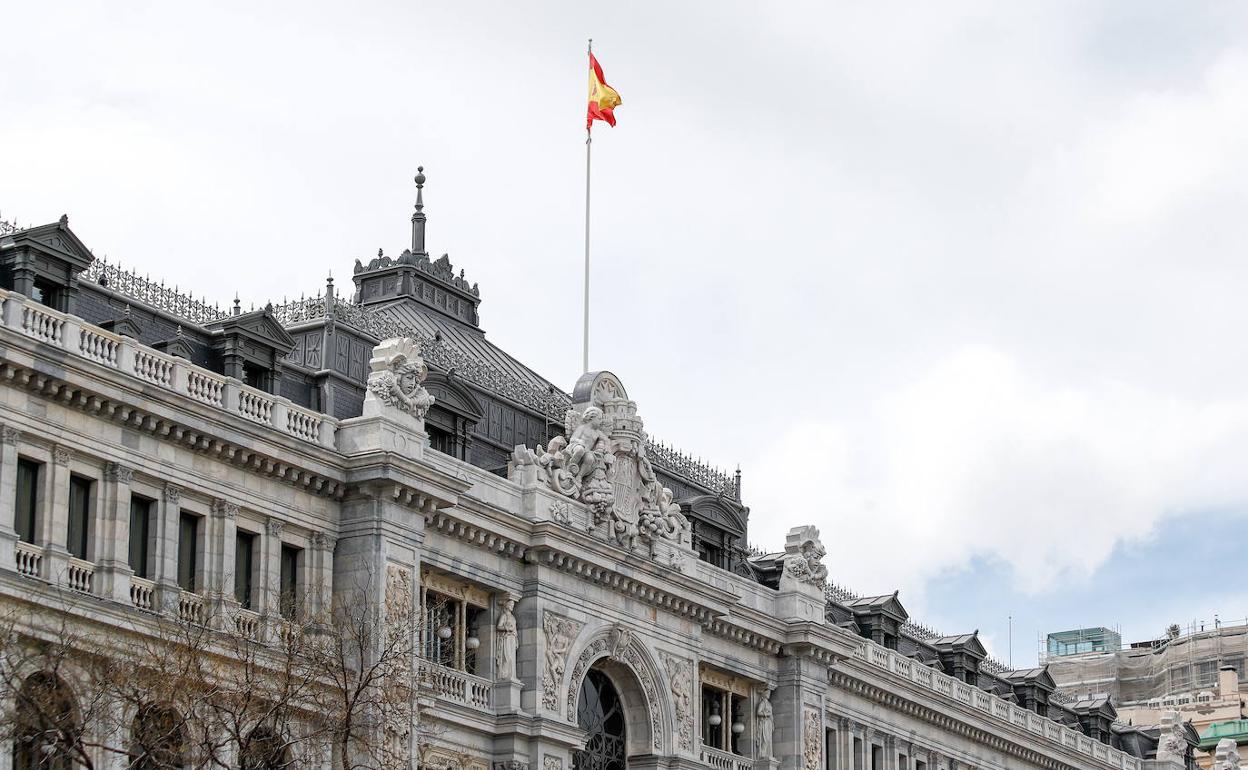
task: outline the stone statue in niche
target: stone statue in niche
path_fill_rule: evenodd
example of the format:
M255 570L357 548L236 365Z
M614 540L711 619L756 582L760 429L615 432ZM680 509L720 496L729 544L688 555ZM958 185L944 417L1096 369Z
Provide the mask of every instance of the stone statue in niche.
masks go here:
M514 613L516 599L508 595L503 601L503 605L496 628L496 680L510 681L516 679L517 623Z
M800 582L818 584L826 580L828 568L821 562L827 551L820 541L818 529L812 526L802 526L791 529L786 538L784 565L784 575Z
M755 712L755 758L771 760L772 756L772 744L774 725L773 707L770 700L772 689L768 688L760 692Z
M427 369L416 342L410 338L395 338L384 341L375 347L370 361L371 373L368 377L364 416L373 416L386 409L393 409L410 416L420 423L422 430L424 418L435 400L422 385L427 375Z

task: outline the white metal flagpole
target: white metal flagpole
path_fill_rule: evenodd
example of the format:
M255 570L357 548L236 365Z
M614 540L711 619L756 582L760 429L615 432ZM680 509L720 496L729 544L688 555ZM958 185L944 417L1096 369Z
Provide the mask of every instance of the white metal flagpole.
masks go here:
M589 371L589 332L590 252L590 196L591 188L590 181L592 134L589 121L587 122L586 155L585 227L584 295L583 340L583 359L582 374ZM588 43L588 55L592 55L592 38Z

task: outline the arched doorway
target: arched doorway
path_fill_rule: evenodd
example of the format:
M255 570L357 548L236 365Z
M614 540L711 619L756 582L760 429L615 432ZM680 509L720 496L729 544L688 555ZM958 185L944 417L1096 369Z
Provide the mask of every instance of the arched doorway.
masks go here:
M182 717L172 709L149 705L141 708L133 721L131 729L130 770L168 770L172 768L183 768L188 764L186 756L186 740Z
M588 734L585 749L573 753L573 770L625 770L627 753L625 709L615 685L604 672L595 668L589 670L581 685L577 709L578 726Z

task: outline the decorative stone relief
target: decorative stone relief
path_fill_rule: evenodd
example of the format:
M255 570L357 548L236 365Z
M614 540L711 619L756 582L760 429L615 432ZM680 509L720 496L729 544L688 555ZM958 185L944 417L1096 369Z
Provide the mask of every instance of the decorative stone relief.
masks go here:
M180 505L181 488L167 483L163 488L163 497L165 501L174 506Z
M133 469L115 462L108 462L105 466L105 478L111 481L115 481L121 484L128 485L132 483L134 474Z
M21 432L11 426L6 425L0 428L0 442L7 445L14 445L20 440Z
M502 599L502 606L496 628L496 664L495 679L505 681L511 681L517 679L516 658L518 642L518 630L517 621L513 611L516 604L516 598L509 595Z
M332 552L336 544L336 538L320 531L313 531L310 536L310 543L314 549Z
M693 661L661 653L662 660L667 673L676 715L676 729L679 748L686 751L694 751L694 723L692 703L693 695Z
M619 626L614 626L607 633L598 635L582 652L573 670L567 693L567 717L569 722L576 723L576 709L581 683L593 663L604 656L627 666L635 673L641 684L650 717L654 750L662 750L662 726L661 715L663 707L659 689L652 674L644 654L631 633Z
M550 505L549 514L551 520L566 526L571 526L571 508L567 503L557 502Z
M236 518L239 508L237 504L219 498L213 500L212 507L212 512L218 516L231 520Z
M811 526L793 527L787 534L785 547L784 566L784 574L800 582L815 584L821 584L827 578L827 569L821 561L826 554L826 550L820 541L818 528Z
M773 752L774 713L770 698L773 691L771 687L758 692L758 702L755 710L754 735L755 742L756 758L771 760Z
M819 770L821 765L822 727L819 712L813 709L806 709L804 719L803 747L804 767L808 770Z
M66 448L57 444L52 450L53 460L56 465L67 466L70 462L72 456L70 451Z
M507 760L509 761L495 762L493 765L493 770L529 770L529 763L518 760Z
M266 531L269 536L274 537L280 537L284 524L281 520L270 518L266 520Z
M546 642L543 678L543 705L548 711L559 712L559 690L565 673L567 656L572 643L583 626L582 623L546 610L543 619L543 628Z
M415 419L423 429L423 420L435 400L422 385L427 375L427 369L419 350L418 344L411 338L392 338L384 341L375 347L370 361L371 373L368 378L364 409L364 416L375 416L390 408Z
M547 446L530 449L522 445L514 449L511 466L512 478L529 467L537 481L550 487L554 492L587 505L590 509L595 527L603 527L607 540L630 550L645 542L667 541L691 548L690 524L675 502L672 491L659 482L646 451L647 439L635 402L629 400L621 382L608 372L586 374L577 382L572 407L565 414L565 435L553 438Z
M1240 766L1240 760L1238 747L1234 738L1222 738L1218 743L1216 747L1214 757L1213 770L1239 770Z
M1170 761L1186 766L1186 757L1189 746L1186 738L1182 720L1179 712L1171 710L1162 713L1160 723L1161 727L1156 757L1159 762Z
M407 673L390 674L382 685L385 695L383 699L383 731L391 758L397 760L399 766L407 767L410 763L413 716L410 680L411 662L410 658L397 668ZM392 639L400 640L397 649L408 650L407 645L402 641L411 635L413 591L412 574L409 569L393 564L387 564L384 601L385 633Z
M543 770L563 770L563 761L562 757L545 753L543 756Z

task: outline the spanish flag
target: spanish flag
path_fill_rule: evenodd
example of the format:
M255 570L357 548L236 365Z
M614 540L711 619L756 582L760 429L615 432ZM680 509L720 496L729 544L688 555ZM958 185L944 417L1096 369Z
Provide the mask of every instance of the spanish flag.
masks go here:
M593 120L603 120L613 127L617 124L612 110L623 102L617 91L608 85L605 81L602 69L591 50L589 54L589 95L587 117L587 132L591 129Z

